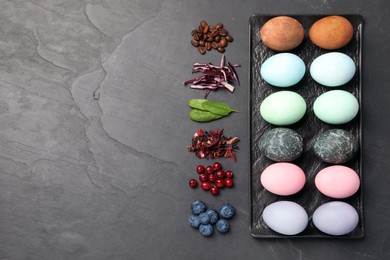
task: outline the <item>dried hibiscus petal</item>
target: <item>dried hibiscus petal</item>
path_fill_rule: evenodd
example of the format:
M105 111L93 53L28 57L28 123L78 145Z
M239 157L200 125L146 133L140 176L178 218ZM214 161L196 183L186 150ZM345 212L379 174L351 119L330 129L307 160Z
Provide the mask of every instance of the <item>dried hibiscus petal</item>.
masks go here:
M214 159L223 157L227 158L231 158L236 163L235 150L238 150L237 142L239 141L239 137L228 138L224 136L223 129L219 129L216 131L206 131L199 129L194 135L192 139L191 145L186 147L188 151L195 153L198 158Z

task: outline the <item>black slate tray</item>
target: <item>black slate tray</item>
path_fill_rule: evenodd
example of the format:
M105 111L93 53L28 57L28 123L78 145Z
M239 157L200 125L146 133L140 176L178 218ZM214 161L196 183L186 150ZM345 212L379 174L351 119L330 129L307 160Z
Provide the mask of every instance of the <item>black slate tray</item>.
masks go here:
M260 238L307 238L311 237L324 238L362 238L364 234L363 211L363 191L362 156L362 117L361 110L354 120L347 124L335 126L324 123L315 117L312 109L314 100L321 94L332 89L342 89L348 91L359 99L360 109L362 105L361 66L362 40L362 30L363 20L360 15L346 15L340 14L349 20L354 28L354 36L350 43L338 51L349 55L355 62L357 66L357 71L353 79L345 85L335 88L331 88L319 85L310 77L309 66L316 57L328 52L314 45L308 37L308 31L313 23L326 15L289 15L301 22L305 30L305 38L302 44L290 52L295 54L302 58L306 65L306 73L302 81L292 87L283 89L294 91L303 96L307 104L307 111L303 119L297 123L288 127L298 132L304 138L304 152L298 159L293 162L304 170L307 180L303 189L295 195L283 197L275 195L264 189L260 183L261 172L268 166L274 163L259 152L258 145L259 139L264 132L275 127L262 119L259 112L259 107L263 99L269 95L282 89L271 86L261 79L260 72L261 64L268 58L278 53L264 46L259 37L259 31L262 25L270 19L278 15L254 15L249 19L250 47L250 69L249 114L250 170L250 232L253 237ZM311 219L313 213L319 206L327 202L335 200L321 194L316 188L314 184L315 175L322 169L331 165L320 161L314 155L312 149L313 141L318 134L328 129L341 128L352 132L360 142L360 151L357 157L344 165L354 169L360 177L361 186L357 193L349 198L341 200L350 204L357 210L360 220L355 230L345 236L331 236L323 233L314 226ZM294 236L281 235L268 228L261 217L263 209L268 205L279 200L293 201L304 207L309 216L309 224L303 232Z

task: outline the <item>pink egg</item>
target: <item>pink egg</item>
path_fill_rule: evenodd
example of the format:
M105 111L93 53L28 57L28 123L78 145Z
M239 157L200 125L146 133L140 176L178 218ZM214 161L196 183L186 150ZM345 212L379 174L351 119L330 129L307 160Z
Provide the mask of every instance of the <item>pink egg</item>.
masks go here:
M340 199L349 197L356 193L360 186L360 181L359 177L356 172L352 169L348 167L339 165L333 165L335 166L330 166L323 169L316 175L315 180L315 184L318 190L325 195L333 198Z
M294 194L300 191L304 187L306 179L305 175L302 169L296 165L291 163L279 162L281 163L275 163L267 167L262 173L260 180L265 189L277 195L286 196Z

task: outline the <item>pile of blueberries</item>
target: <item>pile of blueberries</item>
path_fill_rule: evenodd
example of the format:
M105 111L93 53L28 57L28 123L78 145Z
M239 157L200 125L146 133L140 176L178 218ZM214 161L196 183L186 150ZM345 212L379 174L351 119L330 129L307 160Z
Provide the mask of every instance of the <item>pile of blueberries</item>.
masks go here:
M211 208L207 210L207 207L205 203L199 200L197 200L191 203L191 208L193 215L190 216L188 222L192 228L198 229L201 234L208 237L212 235L214 231L213 224L220 233L224 234L228 232L230 227L229 222L225 219L231 219L235 214L235 209L232 205L228 203L224 203L219 210L219 213L215 210Z

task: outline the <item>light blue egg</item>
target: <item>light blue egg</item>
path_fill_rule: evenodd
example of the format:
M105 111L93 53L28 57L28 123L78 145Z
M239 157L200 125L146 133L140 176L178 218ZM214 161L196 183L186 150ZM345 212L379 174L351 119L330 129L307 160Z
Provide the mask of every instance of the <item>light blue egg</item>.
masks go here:
M305 65L302 59L296 55L289 53L281 53L273 56L269 58L262 64L260 72L262 78L268 83L274 86L279 87L289 87L294 85L298 83L302 79L304 75L306 70Z
M351 80L355 74L356 70L356 66L354 62L348 55L338 52L330 52L322 55L316 58L312 63L310 67L310 74L313 79L320 84L326 86L331 87L335 87L340 86L345 84Z

